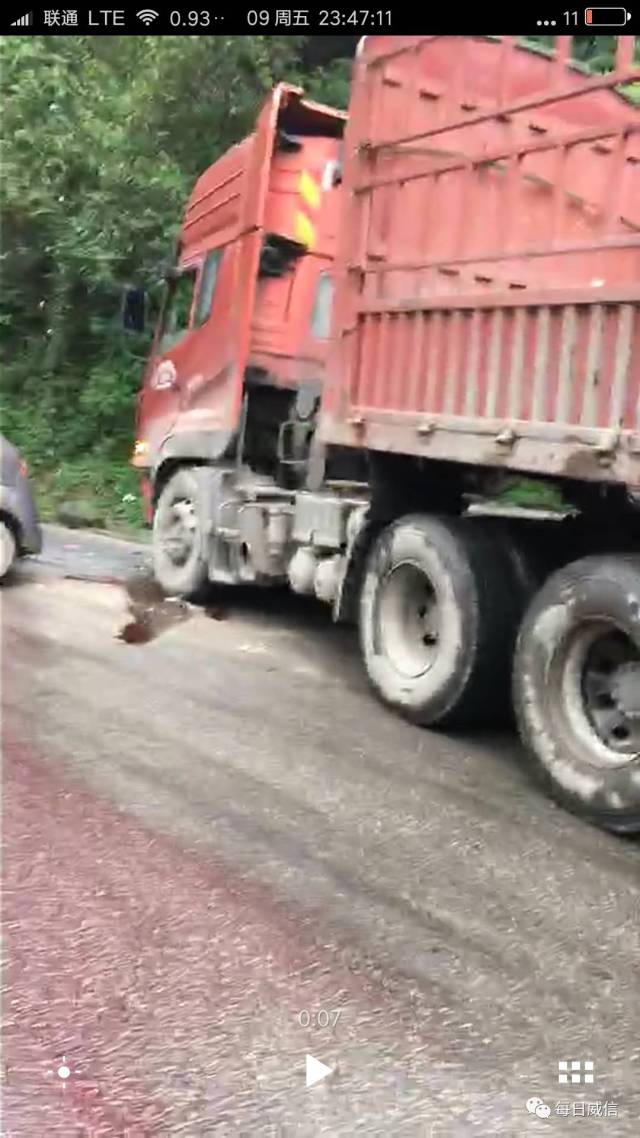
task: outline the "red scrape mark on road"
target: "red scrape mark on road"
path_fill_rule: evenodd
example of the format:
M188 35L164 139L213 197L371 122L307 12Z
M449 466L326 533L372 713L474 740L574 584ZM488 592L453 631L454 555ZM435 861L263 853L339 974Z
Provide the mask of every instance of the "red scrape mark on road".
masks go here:
M308 1006L311 990L317 1006L334 999L337 990L367 1006L381 994L367 991L368 983L303 938L301 915L284 910L267 888L240 879L210 855L187 852L172 840L149 831L130 816L76 784L5 728L3 816L3 920L8 952L3 1013L4 1129L16 1138L79 1135L144 1137L169 1134L195 1111L208 1120L233 1119L233 1098L252 1093L256 1076L245 1056L253 1047L253 1034L272 1018L275 1036L284 1016L291 1024L300 1007ZM56 1073L63 1055L71 1073L65 1081Z

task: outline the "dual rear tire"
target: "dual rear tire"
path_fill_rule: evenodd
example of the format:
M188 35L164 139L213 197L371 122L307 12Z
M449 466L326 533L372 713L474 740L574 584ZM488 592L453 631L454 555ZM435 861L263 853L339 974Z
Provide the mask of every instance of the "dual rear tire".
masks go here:
M559 570L538 590L542 575L530 553L507 532L478 519L440 518L417 515L401 519L381 532L370 553L361 589L360 630L362 652L369 680L380 698L410 721L429 727L451 727L501 718L509 711L513 677L513 706L531 766L548 791L566 807L604 828L619 832L640 831L640 557L590 557Z
M570 564L553 575L533 600L519 633L514 670L514 702L519 728L533 771L546 790L567 808L606 829L620 833L640 832L640 557L618 555L589 557Z
M446 727L491 719L504 713L517 624L526 599L501 534L473 520L415 515L400 519L382 532L372 548L364 574L360 606L360 635L363 658L370 682L381 699L409 720L422 725Z

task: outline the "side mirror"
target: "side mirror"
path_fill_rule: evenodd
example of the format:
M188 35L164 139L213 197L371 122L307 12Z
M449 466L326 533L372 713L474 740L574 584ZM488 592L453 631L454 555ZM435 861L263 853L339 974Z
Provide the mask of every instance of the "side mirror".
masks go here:
M146 297L145 290L139 287L129 286L124 289L122 311L122 325L125 331L140 333L145 331Z

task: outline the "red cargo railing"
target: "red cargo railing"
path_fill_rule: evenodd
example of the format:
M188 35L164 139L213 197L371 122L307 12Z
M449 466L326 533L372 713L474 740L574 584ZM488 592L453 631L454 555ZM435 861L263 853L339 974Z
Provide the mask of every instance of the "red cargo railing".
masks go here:
M554 56L531 51L512 38L444 37L369 38L357 64L346 142L344 223L339 250L334 352L325 402L323 435L328 441L589 478L614 478L640 484L640 109L620 91L640 80L640 69L632 67L633 39L620 37L612 71L592 76L570 62L571 37L560 37Z

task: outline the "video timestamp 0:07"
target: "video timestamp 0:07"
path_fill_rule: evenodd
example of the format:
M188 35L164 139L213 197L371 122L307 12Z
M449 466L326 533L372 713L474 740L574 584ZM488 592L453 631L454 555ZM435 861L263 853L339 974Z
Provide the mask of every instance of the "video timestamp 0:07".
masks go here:
M327 1010L322 1008L315 1011L310 1011L306 1009L301 1010L297 1016L298 1022L302 1028L314 1027L325 1028L331 1026L332 1028L336 1027L340 1018L342 1013L342 1009Z

